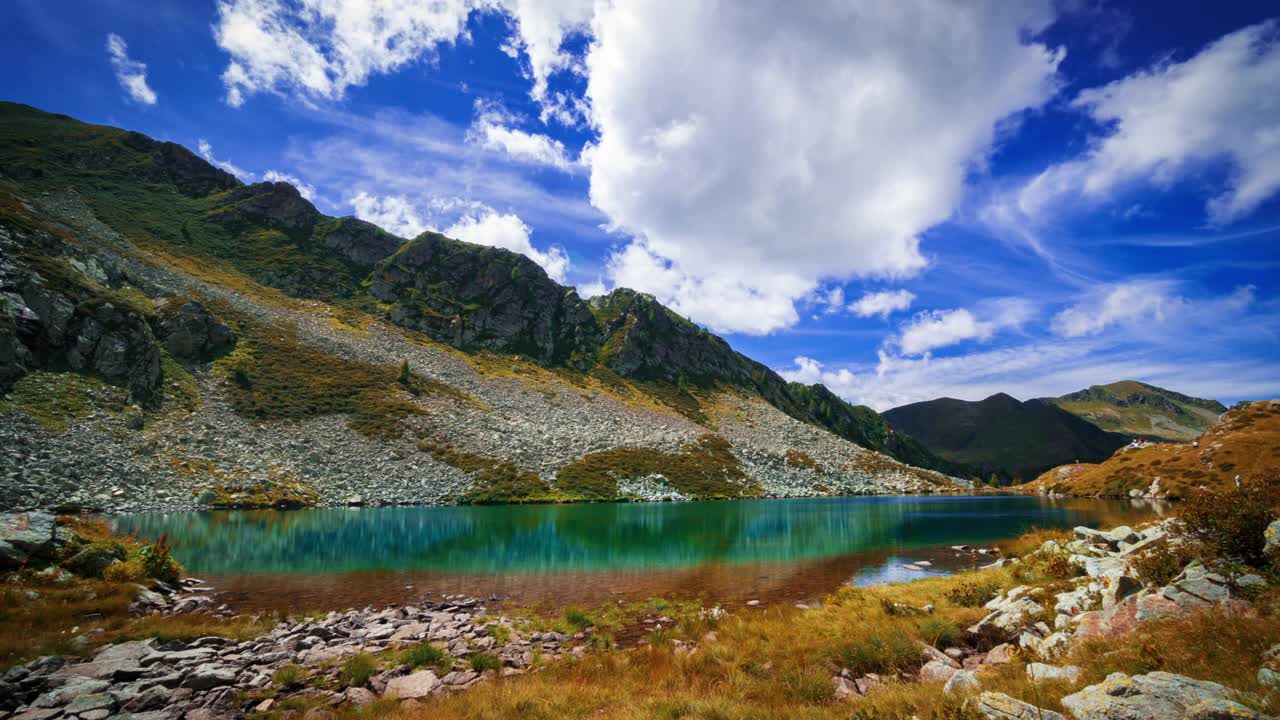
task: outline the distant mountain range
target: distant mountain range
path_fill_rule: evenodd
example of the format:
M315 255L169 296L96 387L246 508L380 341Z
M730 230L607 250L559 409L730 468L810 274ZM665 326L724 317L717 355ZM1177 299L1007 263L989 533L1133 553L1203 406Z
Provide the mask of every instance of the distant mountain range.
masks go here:
M1057 398L1043 398L1020 401L1002 392L977 402L945 398L906 405L882 413L894 428L920 441L930 451L969 468L971 473L988 480L994 474L1002 483L1030 480L1049 468L1073 462L1098 463L1135 438L1162 441L1191 440L1209 427L1226 408L1220 402L1192 397L1135 381L1124 381L1092 387Z

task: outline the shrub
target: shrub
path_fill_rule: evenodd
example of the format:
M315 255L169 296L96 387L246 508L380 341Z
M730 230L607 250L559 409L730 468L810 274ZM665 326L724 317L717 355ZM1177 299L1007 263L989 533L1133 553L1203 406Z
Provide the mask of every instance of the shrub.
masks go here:
M484 672L489 670L496 671L500 670L502 666L501 660L495 654L482 652L472 655L468 660L473 671L478 672Z
M272 674L272 682L279 687L287 687L298 684L302 681L306 674L305 668L300 665L294 664L289 664L276 669Z
M140 559L134 558L123 561L118 560L112 563L103 570L103 579L112 582L120 582L139 583L145 580L147 576L147 572Z
M931 645L938 647L946 647L954 645L960 636L960 628L954 623L941 617L931 617L920 622L918 628L918 636Z
M339 680L344 686L357 687L364 686L376 671L377 666L373 658L364 652L349 656L343 662L339 674Z
M168 542L167 533L164 533L152 544L142 548L139 554L146 577L151 577L167 583L176 583L182 575L183 568L171 555L173 544Z
M409 648L404 654L402 658L403 663L415 668L426 666L440 666L444 661L447 655L440 649L427 641Z
M1193 551L1184 542L1153 547L1138 554L1131 559L1131 564L1140 580L1148 585L1163 586L1172 581L1194 557Z
M914 638L899 630L883 635L872 635L863 640L846 644L836 649L833 660L856 675L871 673L888 674L913 669L920 664L920 651Z
M834 687L828 674L816 668L804 668L784 673L781 679L784 694L792 701L808 704L829 704L834 698Z
M1067 579L1081 575L1084 569L1072 562L1068 556L1062 553L1051 553L1040 563L1044 574L1051 578L1059 580Z
M947 591L945 595L950 602L956 605L964 607L980 607L996 597L999 591L998 587L995 583L987 582L974 582L964 581Z
M1241 486L1223 491L1203 490L1187 498L1179 514L1176 531L1181 537L1194 543L1207 560L1237 560L1260 567L1264 561L1265 530L1274 517L1274 508L1278 499L1278 491L1259 481L1252 481Z
M589 616L582 610L576 607L569 607L564 611L563 618L566 624L580 631L594 624Z

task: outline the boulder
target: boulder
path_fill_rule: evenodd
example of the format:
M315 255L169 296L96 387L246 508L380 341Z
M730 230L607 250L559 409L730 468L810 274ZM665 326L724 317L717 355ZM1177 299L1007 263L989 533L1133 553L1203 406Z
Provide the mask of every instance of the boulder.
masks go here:
M973 704L978 713L989 720L1066 720L1061 714L1043 709L1001 693L989 692L982 692Z
M107 711L105 717L115 710L117 705L114 697L107 693L96 693L79 696L64 708L64 712L69 716L79 715L83 717L88 713L96 711Z
M421 698L429 695L441 685L439 678L431 671L425 670L392 679L387 684L386 694L395 696L403 700Z
M952 664L946 663L936 660L930 660L921 667L918 677L921 682L928 682L945 683L955 674L960 671Z
M1274 562L1280 563L1280 520L1276 520L1268 525L1264 532L1264 554L1272 558Z
M55 532L56 520L52 514L44 512L31 512L29 513L0 513L0 568L20 566L34 560L51 560L60 546L60 541Z
M210 357L228 349L235 344L236 338L231 328L214 317L201 303L193 301L171 301L170 307L161 312L157 327L157 334L167 350L175 356L190 359L198 359Z
M1057 681L1073 683L1078 681L1083 670L1077 666L1057 666L1041 663L1029 663L1026 668L1028 678L1034 682L1049 681Z
M1014 646L1007 644L1002 644L991 649L987 654L983 662L988 665L1007 664L1012 661L1015 650Z
M152 653L153 640L149 640L126 642L108 646L99 651L92 661L65 666L58 674L71 675L106 680L125 681L132 680L142 676L146 671L141 660Z
M951 694L975 692L980 691L982 686L976 675L973 671L965 670L954 672L947 681L944 687L944 694Z
M1122 673L1112 673L1101 683L1087 687L1062 699L1062 705L1079 720L1172 720L1226 718L1245 720L1263 720L1263 716L1230 699L1231 691L1219 684L1165 672L1154 672L1144 675L1129 676Z
M832 682L834 695L837 700L847 700L857 695L857 688L850 679L837 675L832 677ZM449 680L448 675L445 680Z
M1032 589L1023 585L1009 591L987 603L985 607L992 612L976 624L968 628L967 632L975 636L1002 639L1012 638L1026 622L1030 618L1042 612L1045 608L1028 596Z
M80 576L92 578L101 577L104 570L114 562L125 559L126 555L122 547L104 543L89 545L65 562L63 566Z
M1120 575L1108 578L1102 593L1102 605L1104 609L1109 609L1128 596L1139 591L1143 586L1138 580L1128 575Z
M181 687L198 691L233 684L238 674L235 668L223 666L212 663L207 663L194 668L181 683Z

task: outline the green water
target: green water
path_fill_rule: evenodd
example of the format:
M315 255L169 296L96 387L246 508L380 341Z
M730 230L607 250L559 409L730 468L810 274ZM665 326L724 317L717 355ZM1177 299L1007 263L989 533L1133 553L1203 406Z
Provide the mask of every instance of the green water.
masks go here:
M896 497L793 499L689 503L415 507L161 513L119 516L112 519L117 528L151 538L166 532L176 543L175 554L193 574L227 576L299 574L322 575L368 571L437 571L474 574L543 574L686 568L705 565L802 562L851 554L989 542L1015 536L1032 527L1067 527L1118 522L1141 513L1129 505L1099 501L1057 501L1036 497Z

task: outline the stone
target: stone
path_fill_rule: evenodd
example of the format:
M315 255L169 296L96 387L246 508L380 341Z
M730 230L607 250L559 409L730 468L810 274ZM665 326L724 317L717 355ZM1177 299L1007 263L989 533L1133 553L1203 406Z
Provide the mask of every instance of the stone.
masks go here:
M982 686L975 672L968 670L960 670L951 675L944 686L944 694L960 694L980 691Z
M855 697L858 693L855 684L849 679L838 675L831 678L835 698L842 701Z
M1070 650L1072 642L1071 636L1064 632L1054 632L1045 637L1038 645L1036 649L1041 656L1048 659L1059 657L1065 654Z
M101 577L104 570L114 562L125 559L123 548L112 546L95 544L85 548L72 557L63 564L67 569L84 577L94 578Z
M44 512L31 512L29 513L0 513L0 567L18 567L34 559L51 559L56 546L55 533L56 519L52 514Z
M238 674L235 668L223 666L212 663L207 663L194 668L183 681L180 686L198 691L233 684Z
M934 683L945 683L955 674L960 671L952 664L944 663L937 660L930 660L921 667L918 677L921 682Z
M1071 559L1076 564L1082 566L1089 577L1110 579L1133 574L1127 559L1115 556L1093 557L1087 557L1075 554Z
M1109 578L1102 592L1102 603L1104 610L1112 607L1125 598L1141 590L1143 586L1137 579L1126 574Z
M1057 666L1041 663L1029 663L1026 668L1028 678L1034 682L1047 681L1061 681L1075 683L1082 673L1082 669L1077 666Z
M106 710L108 716L116 707L116 699L108 693L96 693L79 696L64 708L64 712L69 715L78 715L96 710Z
M360 706L366 705L375 701L376 697L372 691L362 687L351 687L346 690L344 694L344 699L348 702L355 705Z
M172 696L173 692L162 685L155 685L144 690L126 701L123 706L123 710L130 712L140 712L160 709L166 706Z
M171 300L161 310L157 324L157 335L169 352L178 357L190 359L207 358L231 347L236 341L233 331L217 319L199 302Z
M108 681L85 678L71 678L62 686L49 691L36 698L30 705L37 708L50 708L63 706L80 696L99 693L108 689L109 685Z
M64 674L70 674L99 679L122 681L132 680L142 676L146 671L141 662L142 658L152 653L153 640L145 640L120 643L105 647L89 662L65 666L60 672Z
M395 696L403 700L425 697L441 685L439 678L431 670L417 672L390 680L387 684L386 694Z
M1062 705L1080 720L1183 720L1187 718L1228 718L1244 720L1262 720L1263 716L1230 699L1231 691L1216 683L1198 680L1167 672L1154 672L1144 675L1129 676L1122 673L1112 673L1101 683L1087 687L1062 699Z
M983 717L989 720L1066 720L1061 714L1034 706L1004 694L986 691L978 696L973 706Z
M1276 562L1280 562L1280 520L1276 520L1268 525L1264 532L1264 554L1275 559Z
M1009 644L1002 644L991 649L987 654L983 662L988 665L993 665L1006 664L1012 661L1015 650L1014 646Z

